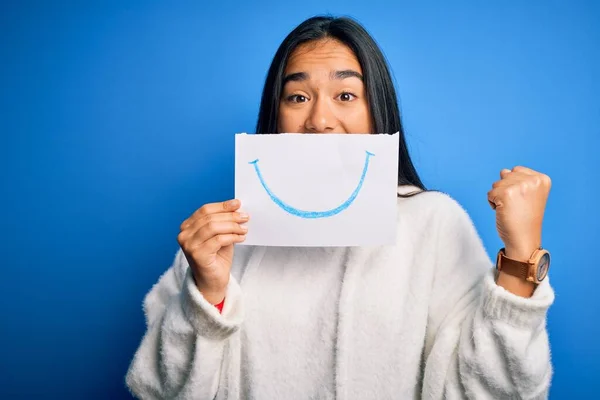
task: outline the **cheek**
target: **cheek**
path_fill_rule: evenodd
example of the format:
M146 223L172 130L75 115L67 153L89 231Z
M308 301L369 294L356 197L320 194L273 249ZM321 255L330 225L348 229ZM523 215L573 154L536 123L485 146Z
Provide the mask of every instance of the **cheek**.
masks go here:
M304 120L302 117L301 113L290 110L280 106L279 110L277 127L278 125L278 133L302 133Z
M373 133L373 129L371 121L371 118L368 106L364 105L360 105L360 106L353 108L343 110L339 118L346 132L351 133Z

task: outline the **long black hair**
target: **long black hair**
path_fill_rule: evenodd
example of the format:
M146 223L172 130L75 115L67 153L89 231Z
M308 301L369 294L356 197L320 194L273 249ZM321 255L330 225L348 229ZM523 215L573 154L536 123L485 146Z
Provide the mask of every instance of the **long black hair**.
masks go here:
M395 89L385 57L376 43L363 26L351 18L341 17L317 16L306 20L294 29L283 41L275 54L267 75L262 95L256 128L256 133L261 134L277 133L277 123L280 99L283 88L284 73L289 57L298 46L307 42L328 38L335 39L349 47L355 54L363 71L364 80L374 133L394 134L399 131L399 160L398 185L412 185L425 190L423 185L410 158L405 138Z

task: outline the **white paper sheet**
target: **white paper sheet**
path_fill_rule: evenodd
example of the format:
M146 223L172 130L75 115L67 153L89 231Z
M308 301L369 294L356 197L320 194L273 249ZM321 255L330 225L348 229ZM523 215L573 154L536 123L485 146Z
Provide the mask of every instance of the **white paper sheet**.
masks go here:
M242 202L242 210L250 215L246 245L288 246L351 246L392 244L395 240L399 135L337 134L275 134L269 135L237 134L235 142L235 197Z

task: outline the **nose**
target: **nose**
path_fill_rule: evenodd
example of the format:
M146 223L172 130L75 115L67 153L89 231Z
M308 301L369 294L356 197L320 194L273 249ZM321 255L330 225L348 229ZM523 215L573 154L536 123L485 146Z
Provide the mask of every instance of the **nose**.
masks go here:
M318 99L313 102L310 112L305 122L305 127L308 132L313 133L334 133L338 124L337 119L330 106L325 98Z

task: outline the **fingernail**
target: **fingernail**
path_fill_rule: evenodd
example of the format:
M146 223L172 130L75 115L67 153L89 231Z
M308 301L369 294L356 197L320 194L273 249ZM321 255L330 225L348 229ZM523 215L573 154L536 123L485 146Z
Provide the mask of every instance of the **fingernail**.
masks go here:
M248 227L244 225L240 225L240 226L242 230L242 231L247 232L248 228Z
M238 201L234 199L235 200L230 200L227 202L227 206L230 208L233 208L237 206Z
M249 215L245 213L241 213L239 214L240 218L240 219L244 220L248 220L249 219Z

